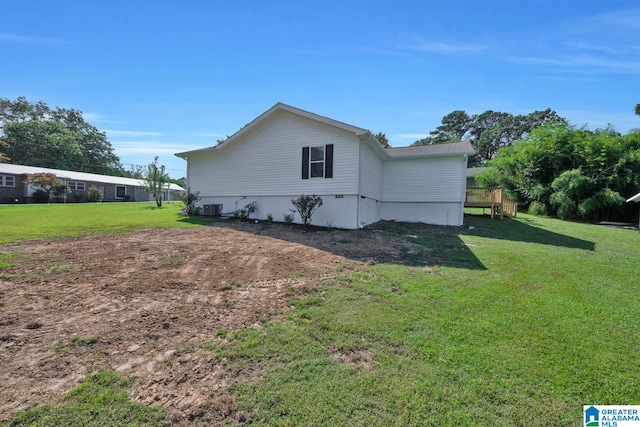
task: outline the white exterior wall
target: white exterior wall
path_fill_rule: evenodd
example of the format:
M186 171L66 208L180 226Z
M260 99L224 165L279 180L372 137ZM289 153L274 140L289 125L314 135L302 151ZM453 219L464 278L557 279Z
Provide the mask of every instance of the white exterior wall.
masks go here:
M360 154L359 159L360 167L359 182L360 194L361 196L358 201L358 214L359 218L358 222L359 228L378 221L381 219L380 212L381 202L383 195L383 162L380 158L365 142L360 145Z
M313 225L346 228L357 228L358 156L360 140L352 133L286 112L279 112L251 132L232 144L222 153L193 153L188 160L188 185L193 193L200 192L201 204L223 204L223 212L228 213L255 200L257 204L257 212L250 217L257 219L266 219L268 212L272 214L275 221L283 221L283 215L293 208L291 199L304 194L321 196L324 204L313 214ZM333 143L333 178L316 178L302 179L302 146L321 146ZM300 218L296 213L296 223Z
M368 144L364 143L360 147L359 164L360 162L360 173L359 177L360 181L360 195L377 200L383 200L383 162L378 155L375 154Z
M358 210L359 220L359 227L363 227L369 224L377 222L381 220L381 208L384 204L382 202L374 199L365 197L364 196L359 198L358 202L359 202Z
M283 217L292 208L291 199L303 194L321 196L324 203L313 215L313 225L355 229L382 219L448 225L461 225L463 221L467 157L459 155L420 158L384 159L365 142L361 142L354 132L283 110L274 113L245 134L239 136L220 152L205 151L188 153L188 185L191 191L200 193L200 204L223 204L223 213L230 213L255 201L257 209L250 218L265 220L270 213L275 221L283 221ZM319 178L301 179L302 147L322 146L333 143L333 178ZM301 222L297 213L294 221Z
M200 191L200 197L219 196L288 196L306 194L328 194L355 195L357 191L357 164L353 163L358 157L358 139L354 134L286 112L279 112L252 132L230 145L223 154L208 153L194 154L189 158L188 180L192 192ZM333 178L301 178L301 166L302 146L319 146L334 143Z
M463 188L466 182L466 161L461 155L456 157L435 157L419 159L413 159L391 160L384 163L383 198L384 202L458 202L463 201ZM461 176L465 177L462 183L460 182Z
M392 220L402 222L422 222L428 224L458 226L462 225L464 203L446 202L441 203L433 202L423 202L419 203L413 202L384 202L381 208L381 218L385 220Z
M384 202L381 207L380 214L382 219L387 220L418 222L440 225L462 225L464 213L464 195L466 179L467 156L456 157L436 157L420 159L412 159L392 160L384 163L383 193Z
M284 222L284 215L293 213L288 209L294 209L291 199L297 196L269 196L223 197L203 197L199 204L223 204L223 214L232 214L236 209L240 209L255 201L257 210L249 215L251 219L266 220L270 213L273 217L274 222ZM312 218L312 225L323 227L332 227L348 229L353 229L357 228L355 213L357 209L358 197L353 195L335 199L335 195L318 194L323 200L323 205L314 212ZM293 214L295 223L302 223L297 212Z

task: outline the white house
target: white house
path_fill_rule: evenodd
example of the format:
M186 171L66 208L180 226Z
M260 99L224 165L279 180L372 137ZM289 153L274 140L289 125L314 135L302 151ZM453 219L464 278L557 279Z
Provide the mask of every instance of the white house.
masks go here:
M469 142L463 142L426 146L384 149L370 131L280 103L279 102L219 145L175 154L187 160L187 182L192 192L199 192L202 205L221 204L223 212L228 213L254 202L255 210L251 218L266 219L270 213L276 221L281 221L293 206L290 200L303 194L322 196L323 204L312 216L313 225L355 229L382 220L390 220L447 225L462 225L466 180L467 158L475 152Z

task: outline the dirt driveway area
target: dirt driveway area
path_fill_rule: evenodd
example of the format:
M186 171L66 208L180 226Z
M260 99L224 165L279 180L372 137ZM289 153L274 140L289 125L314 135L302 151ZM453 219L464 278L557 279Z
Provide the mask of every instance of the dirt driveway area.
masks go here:
M222 330L232 330L287 313L289 300L329 281L339 272L355 271L366 264L395 259L402 253L419 250L401 236L393 237L380 232L332 230L306 231L294 226L227 221L194 229L147 229L126 234L36 241L0 246L0 253L19 254L10 260L14 266L0 270L0 421L5 420L21 409L37 404L58 402L89 372L101 368L114 369L136 379L130 395L135 401L165 407L175 424L241 423L246 416L237 412L230 389L234 382L201 346Z

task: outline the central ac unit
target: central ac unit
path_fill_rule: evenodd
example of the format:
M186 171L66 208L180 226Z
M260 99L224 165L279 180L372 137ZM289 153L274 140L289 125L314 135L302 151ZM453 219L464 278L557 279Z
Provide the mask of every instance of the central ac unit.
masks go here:
M214 217L221 216L222 212L222 209L223 205L221 204L205 204L207 205L203 205L203 215L206 216L210 216Z

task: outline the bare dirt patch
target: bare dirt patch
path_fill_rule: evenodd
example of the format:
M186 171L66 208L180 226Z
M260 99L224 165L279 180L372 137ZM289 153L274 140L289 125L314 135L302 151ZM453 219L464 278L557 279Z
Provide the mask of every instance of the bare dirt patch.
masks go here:
M235 409L235 398L229 391L233 381L201 345L224 330L232 330L285 314L291 297L328 281L337 274L357 269L366 263L397 258L400 253L415 250L405 239L368 231L323 230L311 232L280 224L259 224L228 222L192 229L148 229L127 234L37 241L0 246L0 253L18 253L11 261L15 266L0 271L0 416L0 421L8 419L18 410L37 404L57 402L90 371L100 368L114 369L137 379L130 396L139 402L166 407L173 423L186 425L197 424L241 423L246 417ZM367 357L336 355L351 363L368 363Z

